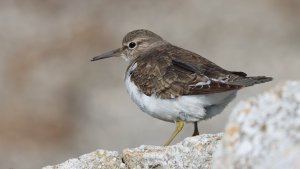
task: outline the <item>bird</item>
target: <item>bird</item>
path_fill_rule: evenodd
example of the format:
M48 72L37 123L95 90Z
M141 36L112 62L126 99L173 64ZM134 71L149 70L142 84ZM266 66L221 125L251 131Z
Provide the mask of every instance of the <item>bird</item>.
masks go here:
M175 123L176 127L170 137L164 142L163 146L168 146L182 129L185 123L194 123L194 131L192 136L199 135L198 126L198 122L209 119L222 112L227 105L236 97L238 91L243 88L266 82L272 81L272 77L260 76L249 76L245 73L240 71L229 71L219 66L200 55L172 44L153 32L145 29L137 29L126 34L122 41L122 47L109 51L92 58L91 61L114 57L121 57L126 60L129 64L126 71L124 80L127 91L134 103L144 112L155 118L168 122Z

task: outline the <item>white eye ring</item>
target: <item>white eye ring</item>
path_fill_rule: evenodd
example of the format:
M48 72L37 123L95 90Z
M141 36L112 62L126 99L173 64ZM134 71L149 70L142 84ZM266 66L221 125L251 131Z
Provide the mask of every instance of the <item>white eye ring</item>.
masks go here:
M133 49L137 46L136 42L132 42L134 41L128 43L128 47L129 49Z

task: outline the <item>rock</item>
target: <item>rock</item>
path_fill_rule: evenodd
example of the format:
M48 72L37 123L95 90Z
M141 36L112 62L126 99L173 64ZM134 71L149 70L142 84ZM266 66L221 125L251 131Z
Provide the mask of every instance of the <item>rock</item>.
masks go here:
M114 151L100 150L96 150L96 151L80 156L79 158L67 160L66 162L53 166L47 166L42 169L101 169L122 169L127 168L123 162L122 164L122 160L121 157L118 152Z
M285 169L300 168L300 86L300 82L290 81L278 86L272 90L254 98L239 103L234 110L230 117L221 145L214 155L214 169L234 169L232 168L245 169L251 168L254 169L263 169L267 168L278 169Z
M144 169L153 168L168 168L191 168L206 169L211 168L212 155L221 138L223 134L205 134L195 137L190 137L185 139L181 142L175 145L171 146L164 147L158 146L140 146L139 148L129 149L125 149L123 152L123 160L129 168L146 168Z
M212 156L213 153L219 143L221 139L223 134L206 134L194 137L190 137L185 139L181 142L175 145L165 147L159 146L147 146L143 145L138 148L129 149L125 149L121 155L117 152L113 151L102 150L98 150L88 154L83 155L76 159L72 159L68 160L64 163L53 166L47 166L42 169L94 169L98 168L105 169L118 168L116 169L135 168L137 169L142 168L188 168L192 168L207 169L211 168Z

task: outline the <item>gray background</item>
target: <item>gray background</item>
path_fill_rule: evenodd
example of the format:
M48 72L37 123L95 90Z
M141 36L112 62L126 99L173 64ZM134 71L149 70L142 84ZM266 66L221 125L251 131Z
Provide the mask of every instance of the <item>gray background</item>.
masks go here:
M61 162L69 158L98 149L121 150L128 147L134 147L144 144L161 145L174 129L174 124L157 120L140 111L129 99L123 83L123 78L127 63L120 58L115 58L92 63L88 59L102 52L119 47L123 36L134 29L145 28L153 31L172 43L200 54L229 70L244 71L251 75L267 75L276 78L273 82L245 89L240 92L238 98L226 108L225 112L212 119L199 124L200 133L214 133L223 131L229 113L238 100L254 96L282 81L289 79L299 79L300 25L300 0L247 0L243 1L233 0L210 1L198 0L174 0L164 1L118 0L112 1L50 0L42 1L36 0L18 1L8 0L0 2L0 114L0 168L36 168ZM175 143L192 134L192 125L188 124L173 143Z

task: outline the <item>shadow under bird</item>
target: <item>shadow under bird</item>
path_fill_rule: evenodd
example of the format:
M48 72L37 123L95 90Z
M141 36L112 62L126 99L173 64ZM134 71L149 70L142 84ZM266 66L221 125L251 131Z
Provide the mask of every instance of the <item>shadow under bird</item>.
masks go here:
M148 30L141 29L130 32L123 38L122 47L100 55L90 59L94 61L101 59L120 56L130 63L125 74L125 84L128 92L132 100L138 105L140 109L153 117L169 122L175 122L176 128L170 137L163 145L168 146L176 136L182 129L185 122L189 123L194 123L194 131L193 136L198 135L198 131L197 122L203 120L210 118L222 112L226 105L235 98L237 91L245 87L267 82L272 80L272 78L263 76L248 77L246 73L226 70L197 54L173 45L163 39L158 35Z

